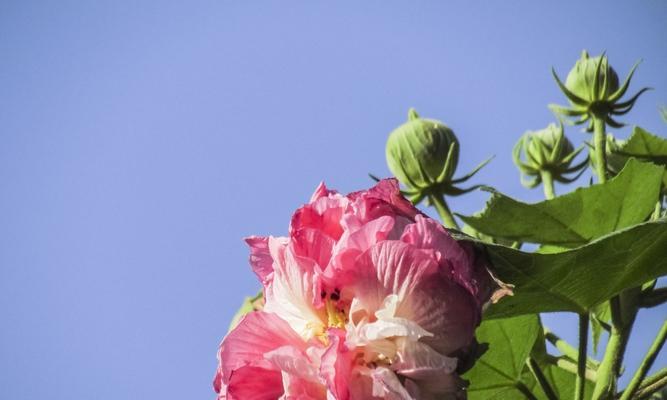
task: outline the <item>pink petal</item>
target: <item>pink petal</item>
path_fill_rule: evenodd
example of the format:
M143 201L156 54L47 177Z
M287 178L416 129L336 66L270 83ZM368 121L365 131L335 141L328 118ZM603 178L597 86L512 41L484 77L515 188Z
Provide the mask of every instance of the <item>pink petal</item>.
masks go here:
M399 297L395 316L412 321L428 332L432 333L434 337L421 339L443 354L448 354L467 345L472 341L474 329L479 320L479 310L473 297L464 289L450 280L448 275L438 265L429 252L419 249L400 241L384 241L373 246L356 260L356 274L352 284L357 295L355 308L365 309L370 313L374 313L381 308L384 300L388 295L395 294Z
M287 323L274 314L260 311L247 314L240 322L237 327L228 334L221 343L218 355L219 363L219 372L214 383L218 392L225 384L230 385L232 375L238 370L248 365L270 371L274 371L280 375L276 366L264 357L266 353L283 346L292 346L304 352L306 345L302 338L295 333Z
M273 261L269 249L269 237L250 236L250 237L245 238L245 242L249 245L251 253L249 261L253 270L260 280L261 282L265 282L273 271Z
M338 400L349 400L350 396L349 381L352 368L354 353L350 351L344 345L345 331L337 329L333 329L329 331L329 338L330 344L326 351L322 355L320 370L320 375L325 379L329 392Z
M284 393L281 372L267 370L263 368L250 366L246 366L233 371L230 377L230 381L226 388L226 397L221 397L222 399L231 400L275 400Z
M480 307L489 300L490 296L497 287L496 283L488 272L486 260L475 251L472 244L459 242L452 238L446 230L435 220L417 215L415 223L406 227L401 240L423 249L433 249L437 261L451 274L451 278L470 292L477 300Z
M384 215L399 216L414 220L415 216L422 213L401 195L397 179L384 179L379 182L372 188L366 191L353 192L347 196L355 204L357 216L365 222L372 220Z
M292 233L291 238L291 242L295 254L301 257L309 258L316 262L320 269L324 270L327 266L331 258L335 243L334 239L329 236L322 231L311 228L301 228Z
M317 332L312 331L318 327L313 324L319 324L320 329L324 327L326 320L324 310L316 308L320 301L321 284L316 272L316 263L311 259L297 256L289 246L284 253L284 260L274 263L274 270L273 279L265 289L265 311L274 313L289 324L301 337L308 337Z
M304 228L310 228L321 231L335 240L339 238L343 231L341 224L342 215L348 204L348 200L344 197L334 192L327 191L326 196L319 187L310 202L297 210L292 217L290 225L290 234Z
M313 194L312 195L309 202L312 203L319 199L319 198L326 197L337 194L338 193L334 190L329 190L326 186L324 182L320 182L320 183Z
M414 400L401 383L395 373L384 367L379 367L372 370L371 376L373 380L373 395L388 400Z

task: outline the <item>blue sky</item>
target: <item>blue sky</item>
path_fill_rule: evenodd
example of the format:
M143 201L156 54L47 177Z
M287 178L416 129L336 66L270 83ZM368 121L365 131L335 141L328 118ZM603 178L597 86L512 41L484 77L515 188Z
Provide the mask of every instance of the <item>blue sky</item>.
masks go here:
M243 296L256 292L258 285L247 264L248 251L240 238L253 234L285 234L292 211L303 203L321 180L345 192L370 186L366 172L387 176L383 147L388 133L405 120L412 105L424 116L441 119L455 130L461 142L460 174L494 153L497 158L475 179L530 202L541 199L541 190L524 190L510 156L512 145L525 130L542 128L554 120L546 104L565 101L550 76L551 65L564 77L585 47L595 54L605 50L622 77L637 59L644 58L632 87L653 86L624 120L665 136L667 129L658 115L658 106L667 103L667 3L653 0L632 2L509 2L279 1L95 1L0 2L0 384L0 397L10 399L159 399L210 398L217 346ZM631 342L628 368L636 365L665 314L664 308L643 313ZM455 212L471 213L483 207L486 195L475 193L450 201ZM572 339L575 331L573 318L547 316L549 326ZM577 145L589 137L574 127L567 134ZM613 132L624 138L628 129Z

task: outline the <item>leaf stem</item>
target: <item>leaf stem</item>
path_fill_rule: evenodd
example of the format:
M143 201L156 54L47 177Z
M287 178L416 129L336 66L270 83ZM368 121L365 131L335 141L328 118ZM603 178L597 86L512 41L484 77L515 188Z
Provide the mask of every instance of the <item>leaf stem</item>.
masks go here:
M642 384L634 397L634 399L640 398L645 395L647 390L650 388L656 388L654 387L660 388L660 383L665 383L667 379L667 368L663 368L653 375L646 378Z
M445 200L444 195L440 194L430 195L429 197L440 217L444 226L447 228L459 230L460 229L451 212Z
M620 400L629 400L639 387L655 360L667 338L667 320L663 322L663 323L658 335L649 349L644 359L622 395Z
M545 328L544 332L546 340L548 341L558 350L565 356L577 362L578 358L578 349L577 349L566 341L554 333L549 330ZM594 371L600 366L600 362L591 358L587 357L586 360L586 364L588 368ZM576 373L576 369L571 372Z
M651 290L647 293L643 294L640 302L640 306L644 308L648 308L657 306L662 304L667 301L667 287L662 287L660 288L655 288Z
M577 373L577 365L570 359L566 357L562 357L548 356L546 361L553 365L554 365L563 370L576 375ZM586 369L586 379L594 384L597 380L597 374L595 370L591 369Z
M606 347L604 356L598 371L598 379L594 388L592 400L597 400L605 398L616 391L616 381L618 377L616 369L616 365L620 364L620 359L623 357L621 351L623 347L622 343L623 341L620 300L618 296L614 296L610 301L610 305L612 317L612 324L608 342Z
M526 364L529 369L542 389L548 400L559 400L555 393L541 369L537 363L531 356L526 359Z
M577 373L575 391L575 400L583 400L585 390L587 350L589 323L589 313L583 313L579 315L579 341L578 346L579 346L577 362Z
M542 169L544 170L540 170L540 173L543 185L544 194L546 199L553 199L555 196L553 177L551 171Z
M651 216L650 220L655 220L659 219L662 211L662 196L661 194L655 206L654 211Z
M516 381L515 387L524 395L526 399L531 400L538 400L537 398L528 388L523 382L518 381L517 383Z
M607 174L606 145L606 134L605 123L603 119L593 115L594 135L594 150L596 173L597 174L599 183L605 183L607 179L606 172Z
M667 387L667 376L662 376L662 377L649 385L644 386L637 392L637 396L635 396L635 399L646 399L652 394L666 387Z

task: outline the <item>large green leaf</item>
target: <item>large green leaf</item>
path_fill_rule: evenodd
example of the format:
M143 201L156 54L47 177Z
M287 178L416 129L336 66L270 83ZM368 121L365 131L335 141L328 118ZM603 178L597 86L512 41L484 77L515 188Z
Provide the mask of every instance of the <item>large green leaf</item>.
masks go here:
M551 254L528 253L500 245L485 243L488 254L493 264L493 271L501 281L515 285L514 296L507 296L488 308L485 315L487 319L543 312L568 311L579 313L588 312L596 305L629 288L637 286L663 275L667 274L667 221L663 219L638 225L606 236L584 246L572 250Z
M663 165L667 165L667 139L656 136L647 131L641 127L635 126L629 139L619 146L619 152L630 157L635 157L644 160L648 160Z
M629 139L619 146L618 153L623 155L653 162L660 165L667 166L667 139L659 137L650 133L642 128L635 126ZM663 182L667 186L667 170L663 176Z
M526 366L526 360L530 355L537 362L558 398L573 398L576 376L545 361L549 358L546 353L540 320L537 315L525 315L516 317L501 319L485 320L477 330L476 335L480 342L489 344L488 350L464 376L472 383L468 390L470 400L494 399L499 400L512 400L526 398L524 392L529 391L539 399L546 399L546 396ZM587 399L592 393L592 385L587 382Z
M468 390L468 400L499 399L520 399L525 398L520 389L527 390L535 393L525 371L525 363L533 348L541 330L537 315L528 315L511 318L484 321L475 333L479 342L488 343L489 347L487 352L478 360L473 368L463 376L472 383Z
M466 223L476 230L490 236L515 241L548 244L569 247L578 247L609 233L644 221L653 211L658 198L664 167L659 166L630 159L620 174L606 183L578 189L571 193L534 204L523 203L494 191L483 212L475 216L460 216Z

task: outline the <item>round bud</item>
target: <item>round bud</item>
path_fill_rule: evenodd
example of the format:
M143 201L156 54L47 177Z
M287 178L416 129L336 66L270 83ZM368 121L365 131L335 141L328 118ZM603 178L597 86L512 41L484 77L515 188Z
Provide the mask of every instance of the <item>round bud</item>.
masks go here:
M565 85L571 92L582 99L592 102L598 99L605 99L618 90L619 86L619 79L617 74L614 69L609 66L607 57L603 56L592 57L584 50L580 58L569 73L566 80ZM602 94L596 97L595 90L595 83L596 77L598 80L598 92ZM607 82L605 86L605 79Z
M525 136L526 144L526 156L528 161L538 169L551 169L561 165L562 160L564 159L574 151L573 144L564 136L563 127L552 123L548 125L545 129L527 132Z
M451 129L439 121L420 118L414 109L410 109L408 121L394 130L389 136L386 146L386 158L389 169L399 181L410 188L423 189L451 180L457 166L459 154L459 147L457 138ZM449 164L450 168L444 168Z

